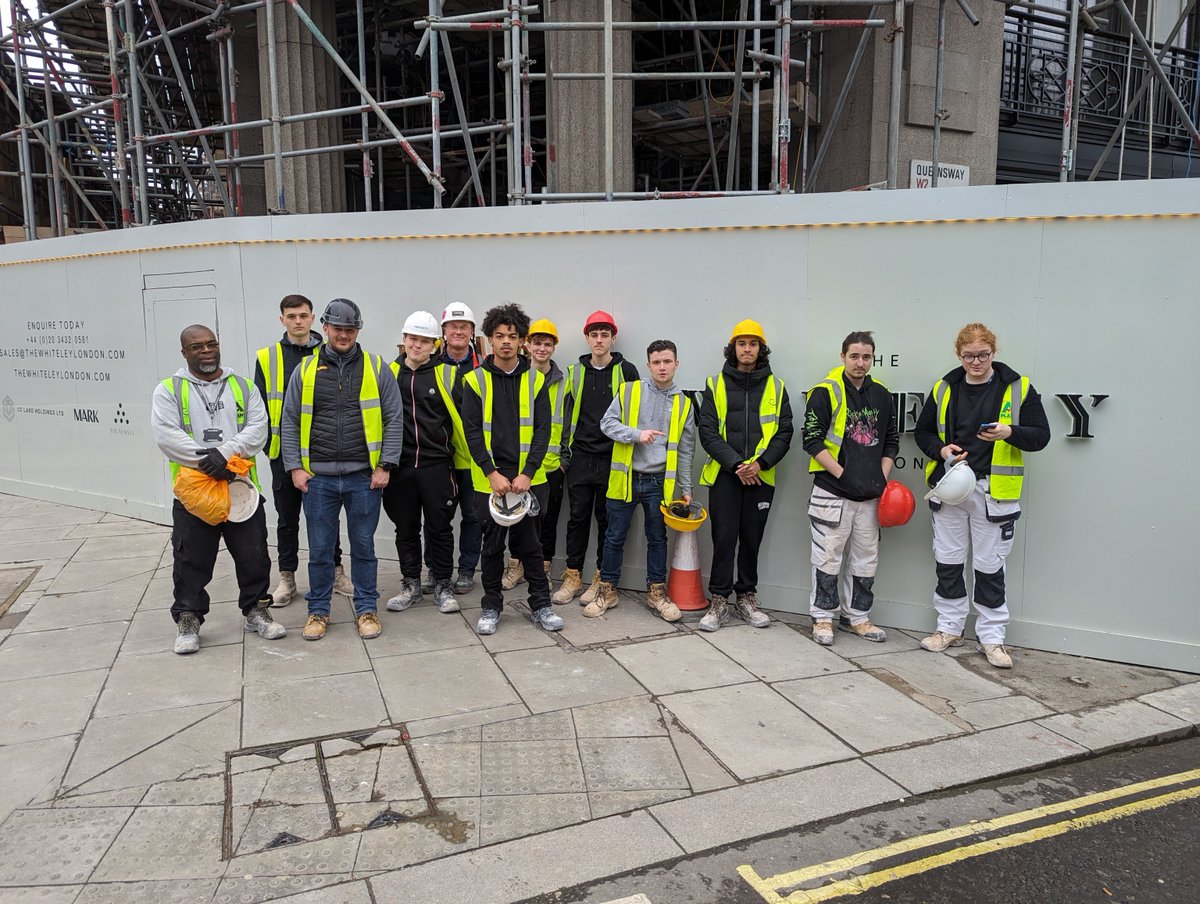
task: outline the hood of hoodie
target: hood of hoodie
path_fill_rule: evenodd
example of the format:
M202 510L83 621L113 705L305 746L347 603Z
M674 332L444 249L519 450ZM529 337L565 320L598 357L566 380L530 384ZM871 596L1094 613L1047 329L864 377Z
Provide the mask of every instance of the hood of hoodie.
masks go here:
M749 385L756 386L765 382L767 378L772 372L769 363L760 361L753 372L740 371L736 365L726 361L723 367L722 372L727 380L734 381L741 383L748 381Z
M495 375L502 377L518 377L522 374L530 369L530 364L528 359L522 355L518 355L517 359L518 363L511 375L494 364L494 355L489 354L484 359L480 366L484 368Z
M305 349L312 349L324 342L324 336L316 331L310 331L308 338L304 345L299 345L292 340L286 331L281 340L283 344Z
M611 361L603 368L593 368L591 361L591 353L581 355L578 360L585 367L602 370L608 370L615 366L619 366L621 362L625 360L621 352L613 351Z
M1020 379L1020 374L999 360L993 362L993 373L1004 386ZM944 375L943 380L952 385L958 385L965 381L966 372L964 367L959 366Z
M549 363L549 370L545 375L546 381L546 385L550 386L562 381L565 377L564 373L552 358Z
M173 375L182 378L194 384L201 385L217 385L235 372L231 369L223 366L219 368L219 376L212 380L205 380L197 376L184 365Z
M426 362L414 369L416 373L422 374L437 368L443 363L436 358L431 356ZM406 355L400 354L393 361L402 368L401 373L408 369L406 362Z

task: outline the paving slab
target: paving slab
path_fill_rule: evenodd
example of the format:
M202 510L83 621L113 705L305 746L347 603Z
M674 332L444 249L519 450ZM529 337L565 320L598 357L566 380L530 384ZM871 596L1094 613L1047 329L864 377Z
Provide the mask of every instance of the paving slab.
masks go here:
M481 741L522 741L574 739L575 733L570 711L558 711L487 724L482 727Z
M0 558L5 562L26 562L57 558L69 559L76 554L85 541L77 539L39 540L16 539L5 544L0 550Z
M605 653L597 651L569 652L557 647L496 654L495 660L533 713L544 712L641 695L646 690Z
M190 656L180 656L170 650L142 655L121 655L113 664L108 681L96 709L96 717L103 717L183 707L206 703L238 700L242 694L242 651L238 646L226 645L211 648Z
M279 765L267 770L268 777L260 796L262 801L274 804L324 804L325 800L321 777L315 758Z
M124 621L21 634L13 633L0 647L0 679L5 681L64 674L112 666L127 626Z
M666 736L667 729L658 706L647 695L578 707L571 710L576 735L581 738L610 737L639 737Z
M121 656L136 656L152 653L172 652L177 632L177 628L167 609L147 609L140 606L133 615L120 649ZM200 631L202 654L210 648L243 643L245 634L243 617L234 604L215 604Z
M418 820L363 832L354 871L359 874L379 870L397 870L402 867L471 850L479 846L480 799L476 797L440 799L436 801L439 817ZM438 892L426 901L455 900ZM377 891L375 901L396 900ZM486 897L473 896L462 900L486 901ZM401 870L396 875L405 875L409 870Z
M239 876L227 877L221 881L219 888L211 899L211 904L252 904L286 897L290 899L295 895L336 885L351 879L351 873L334 873L330 874L313 874L297 876Z
M597 791L588 793L588 799L591 811L591 818L595 819L650 807L654 805L688 796L691 790L677 789L630 791Z
M830 762L855 756L855 752L769 687L757 683L689 692L663 697L660 701L720 762L742 780Z
M173 529L170 526L115 516L107 515L100 522L78 525L69 529L67 536L71 538L84 538L125 536L143 534L162 534L169 538Z
M0 518L0 531L32 529L61 525L74 525L99 522L104 513L50 503L42 503L23 506L13 510L7 517Z
M592 738L579 741L579 749L588 791L593 792L681 789L690 787L670 739L665 737L643 738Z
M108 673L104 668L62 675L0 682L0 700L4 701L4 719L0 721L0 745L14 744L80 732L86 724Z
M435 738L413 739L412 746L413 753L431 795L435 797L467 797L479 795L481 782L481 745L477 742L463 742L442 741Z
M343 875L351 873L359 848L361 833L325 838L318 841L286 845L266 852L235 856L229 863L228 876L272 876Z
M361 880L348 883L339 884L326 888L307 892L284 899L290 904L375 904L367 883Z
M130 621L137 607L144 589L138 582L130 584L119 583L103 591L88 591L63 595L42 594L35 605L17 627L14 633L26 633L107 622Z
M217 879L190 879L183 880L149 881L114 883L92 883L85 887L75 904L112 904L119 901L123 904L210 904L219 884Z
M334 829L327 806L323 801L318 804L257 806L252 808L249 820L236 845L236 855L242 855L265 851L283 835L289 835L301 841L316 841L329 834Z
M692 790L697 793L723 788L737 783L737 779L689 732L683 729L674 715L667 713L665 721L668 726L669 735Z
M491 635L478 637L488 652L495 653L554 646L558 644L554 635L534 625L529 621L520 617L504 620L502 629ZM474 631L474 624L479 612L464 613L463 616L468 626L468 630ZM556 606L555 611L561 615L564 607Z
M284 681L295 681L324 676L369 671L370 661L362 640L353 631L332 631L319 642L304 641L300 628L290 629L287 637L273 641L268 641L247 632L239 626L238 630L245 635L244 654L244 681L247 686ZM372 643L382 642L382 636Z
M956 657L931 653L919 648L918 650L874 656L863 662L863 667L871 671L884 670L906 682L915 691L947 701L951 705L1007 696L1010 690L998 681L983 677L962 664ZM988 666L992 673L1000 672Z
M878 679L861 672L849 673L777 683L775 689L839 738L860 752L872 752L959 733L961 729Z
M1050 715L1054 712L1031 698L1021 695L1014 695L995 699L956 704L953 708L953 716L966 721L974 729L981 730L1033 719Z
M426 604L418 604L406 611L397 613L384 611L381 598L380 617L384 627L384 633L377 641L367 645L368 651L373 659L389 656L475 646L480 645L481 640L458 613L444 614L439 612L430 601Z
M377 748L325 759L324 766L333 799L336 805L354 802L365 802L375 799L409 796L404 794L384 793L376 796L376 778L381 772L381 752L397 754L387 759L387 770L401 780L408 778L414 797L421 796L410 765L407 750L403 748ZM398 769L407 769L406 773L397 773Z
M754 680L754 676L698 635L684 635L612 648L609 653L648 690L655 694L662 694L749 682Z
M61 885L59 886L24 886L10 889L0 888L0 904L74 904L84 886L76 885ZM100 900L93 897L89 901L94 902Z
M1190 733L1193 727L1191 723L1140 702L1130 700L1078 713L1064 714L1037 720L1037 724L1049 729L1097 753L1144 740L1161 740Z
M90 537L84 540L78 550L72 557L72 562L97 562L140 557L154 557L159 560L170 541L170 535L159 532L142 532L119 536Z
M460 648L380 658L374 661L374 670L393 721L405 721L496 707L520 702L518 696L488 653L479 645Z
M223 807L154 807L140 808L133 813L96 868L93 878L98 881L206 878L218 878L224 874L226 864L220 860Z
M588 796L583 793L551 794L539 793L526 795L486 796L481 799L479 822L480 844L485 845L500 842L586 821L591 817Z
M356 617L351 602L344 597L335 594L331 602L330 617L331 622L326 638L319 642L307 642L319 647L338 634L348 632L351 637L357 637L357 631L354 625ZM302 594L284 607L272 607L272 617L298 636L308 617L307 605Z
M576 647L582 647L598 644L618 643L663 635L684 633L679 623L668 623L645 605L643 597L621 592L618 607L610 613L597 618L584 617L578 599L566 604L555 606L555 611L563 617L565 623L561 635L567 642Z
M765 629L757 629L747 625L734 623L715 632L702 634L703 639L722 651L762 680L777 681L810 677L854 670L856 666L840 656L816 644L806 635L782 623L776 623Z
M158 783L152 786L139 803L143 806L178 806L223 804L225 796L225 788L223 776L208 777L178 780Z
M515 718L529 714L529 710L522 702L503 706L432 718L405 722L411 738L426 737L469 728L474 728L491 722Z
M375 676L369 671L348 674L318 677L296 681L247 686L244 691L242 745L248 747L371 728L390 722Z
M18 810L10 815L0 830L0 886L75 884L85 882L131 816L132 808L120 808Z
M376 899L394 904L428 904L433 901L486 901L490 904L504 904L600 878L679 855L682 851L645 812L602 819L508 842L371 878ZM572 854L586 850L587 857Z
M503 742L483 743L481 751L480 791L485 796L525 794L582 792L587 790L577 743L573 740L545 740L525 742Z
M851 632L835 628L835 643L833 649L838 655L853 660L857 660L877 655L920 649L919 640L900 630L884 627L886 639L883 643L868 641Z
M116 559L94 562L69 563L62 568L48 588L48 592L58 594L101 589L115 583L137 578L142 579L148 584L158 567L160 555Z
M8 530L0 531L0 560L9 561L6 552L9 547L21 542L36 542L75 539L72 535L75 528L67 524L37 528Z
M687 852L699 851L890 802L907 796L906 791L859 760L853 760L717 791L652 807L649 812Z
M1151 693L1138 697L1139 701L1190 722L1194 725L1200 725L1200 684L1188 684Z
M1040 768L1052 763L1088 754L1087 748L1033 723L1020 723L901 750L869 756L867 762L913 793L922 793Z

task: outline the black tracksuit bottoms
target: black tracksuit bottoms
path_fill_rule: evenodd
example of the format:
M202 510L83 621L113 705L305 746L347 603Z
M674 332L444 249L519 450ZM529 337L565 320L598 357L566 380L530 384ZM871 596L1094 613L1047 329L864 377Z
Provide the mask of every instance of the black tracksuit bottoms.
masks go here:
M422 557L421 537L423 517L427 558L434 581L450 580L453 560L454 542L452 520L456 508L457 488L454 472L450 462L419 468L402 466L392 471L382 497L383 508L395 527L397 551L403 577L420 580Z
M608 524L606 495L611 468L611 456L597 456L584 453L573 453L565 479L565 491L569 508L569 514L566 538L566 563L568 568L582 570L589 542L591 518L595 518L598 529L597 558L596 571L601 570L604 542Z
M530 609L535 610L551 605L548 576L544 573L539 518L525 518L512 527L502 527L492 519L489 508L490 493L476 492L474 511L483 531L483 544L481 554L482 608L503 611L502 577L505 565L505 548L507 544L512 556L522 562L528 587L528 598ZM547 483L534 486L531 491L541 507L546 504L548 493Z
M547 500L544 508L538 517L543 559L548 562L553 559L556 553L558 525L564 496L565 472L561 469L547 473Z
M177 622L182 615L191 612L202 625L210 607L210 598L206 588L211 579L222 538L234 562L239 591L238 605L244 615L248 615L256 606L271 604L270 588L271 562L268 552L265 507L260 497L259 509L246 521L210 525L191 513L176 499L172 507L173 523L172 535L174 600L171 609L172 618Z
M770 510L775 488L766 484L745 486L735 475L721 470L709 492L709 517L712 533L713 555L708 588L711 595L728 596L732 593L757 592L759 552ZM735 554L737 563L737 581L733 581Z
M290 473L284 469L282 458L270 459L272 479L272 495L277 517L277 564L280 572L294 572L298 571L299 523L302 510L303 493L294 486ZM340 533L335 541L334 564L340 566L342 559Z

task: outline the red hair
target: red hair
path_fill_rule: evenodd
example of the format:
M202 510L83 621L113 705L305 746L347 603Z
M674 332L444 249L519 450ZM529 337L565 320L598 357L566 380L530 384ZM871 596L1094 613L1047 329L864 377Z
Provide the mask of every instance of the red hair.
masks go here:
M964 346L977 342L986 342L994 355L997 348L997 337L987 326L981 323L976 322L965 325L958 333L955 342L955 350L958 355Z

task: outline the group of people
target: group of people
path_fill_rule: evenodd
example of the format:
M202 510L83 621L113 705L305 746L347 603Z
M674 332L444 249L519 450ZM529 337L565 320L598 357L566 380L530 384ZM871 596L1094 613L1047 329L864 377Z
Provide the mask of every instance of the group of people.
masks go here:
M398 356L390 364L357 343L363 312L348 298L328 302L315 332L313 304L301 294L280 301L281 340L258 351L252 382L221 366L219 341L210 328L194 324L180 335L185 366L154 389L153 434L176 474L182 466L231 481L230 458L267 453L278 525L278 586L272 591L264 504L246 520L208 524L176 499L173 514L175 651L195 653L209 604L207 589L222 539L233 556L245 628L271 640L287 634L270 612L297 597L299 517L305 517L309 547L306 640L319 640L329 631L332 594L351 598L359 636L368 640L381 634L375 534L382 508L394 525L402 581L385 608L403 612L430 593L439 612L454 613L480 572L483 606L475 628L482 636L497 631L506 591L526 581L532 622L550 632L564 627L553 607L579 597L584 617L598 617L616 605L626 542L636 508L642 508L646 540L646 605L668 622L682 617L667 591L666 511L696 515L693 480L697 438L706 458L697 479L706 488L713 550L702 631L716 631L734 616L759 629L771 624L757 600L759 553L775 495L776 473L793 440L793 416L785 382L772 372L766 332L756 320L738 322L725 345L723 366L696 398L675 383L679 351L672 340L655 340L646 349L647 380L614 346L619 331L613 314L597 309L582 324L588 351L563 370L554 359L560 336L553 321L531 319L517 303L494 306L478 323L470 306L452 302L439 316L418 310L404 322ZM1022 453L1042 449L1050 439L1046 416L1029 379L996 360L996 336L975 322L956 336L957 367L936 383L916 424L915 439L927 457L936 567L936 630L920 644L934 653L962 643L968 608L965 565L971 549L977 639L992 666L1009 667L1004 567L1020 512ZM814 478L810 499L813 641L832 646L835 627L881 643L887 635L870 621L880 535L879 511L900 444L892 395L870 375L876 344L870 332L851 332L842 343L840 364L807 393L801 437ZM951 465L969 466L975 486L953 503L938 498L937 485ZM565 569L552 595L551 573L563 500L568 508ZM584 578L592 521L597 527L597 561L589 583ZM344 570L339 542L344 508L352 568ZM453 520L459 513L457 563Z

